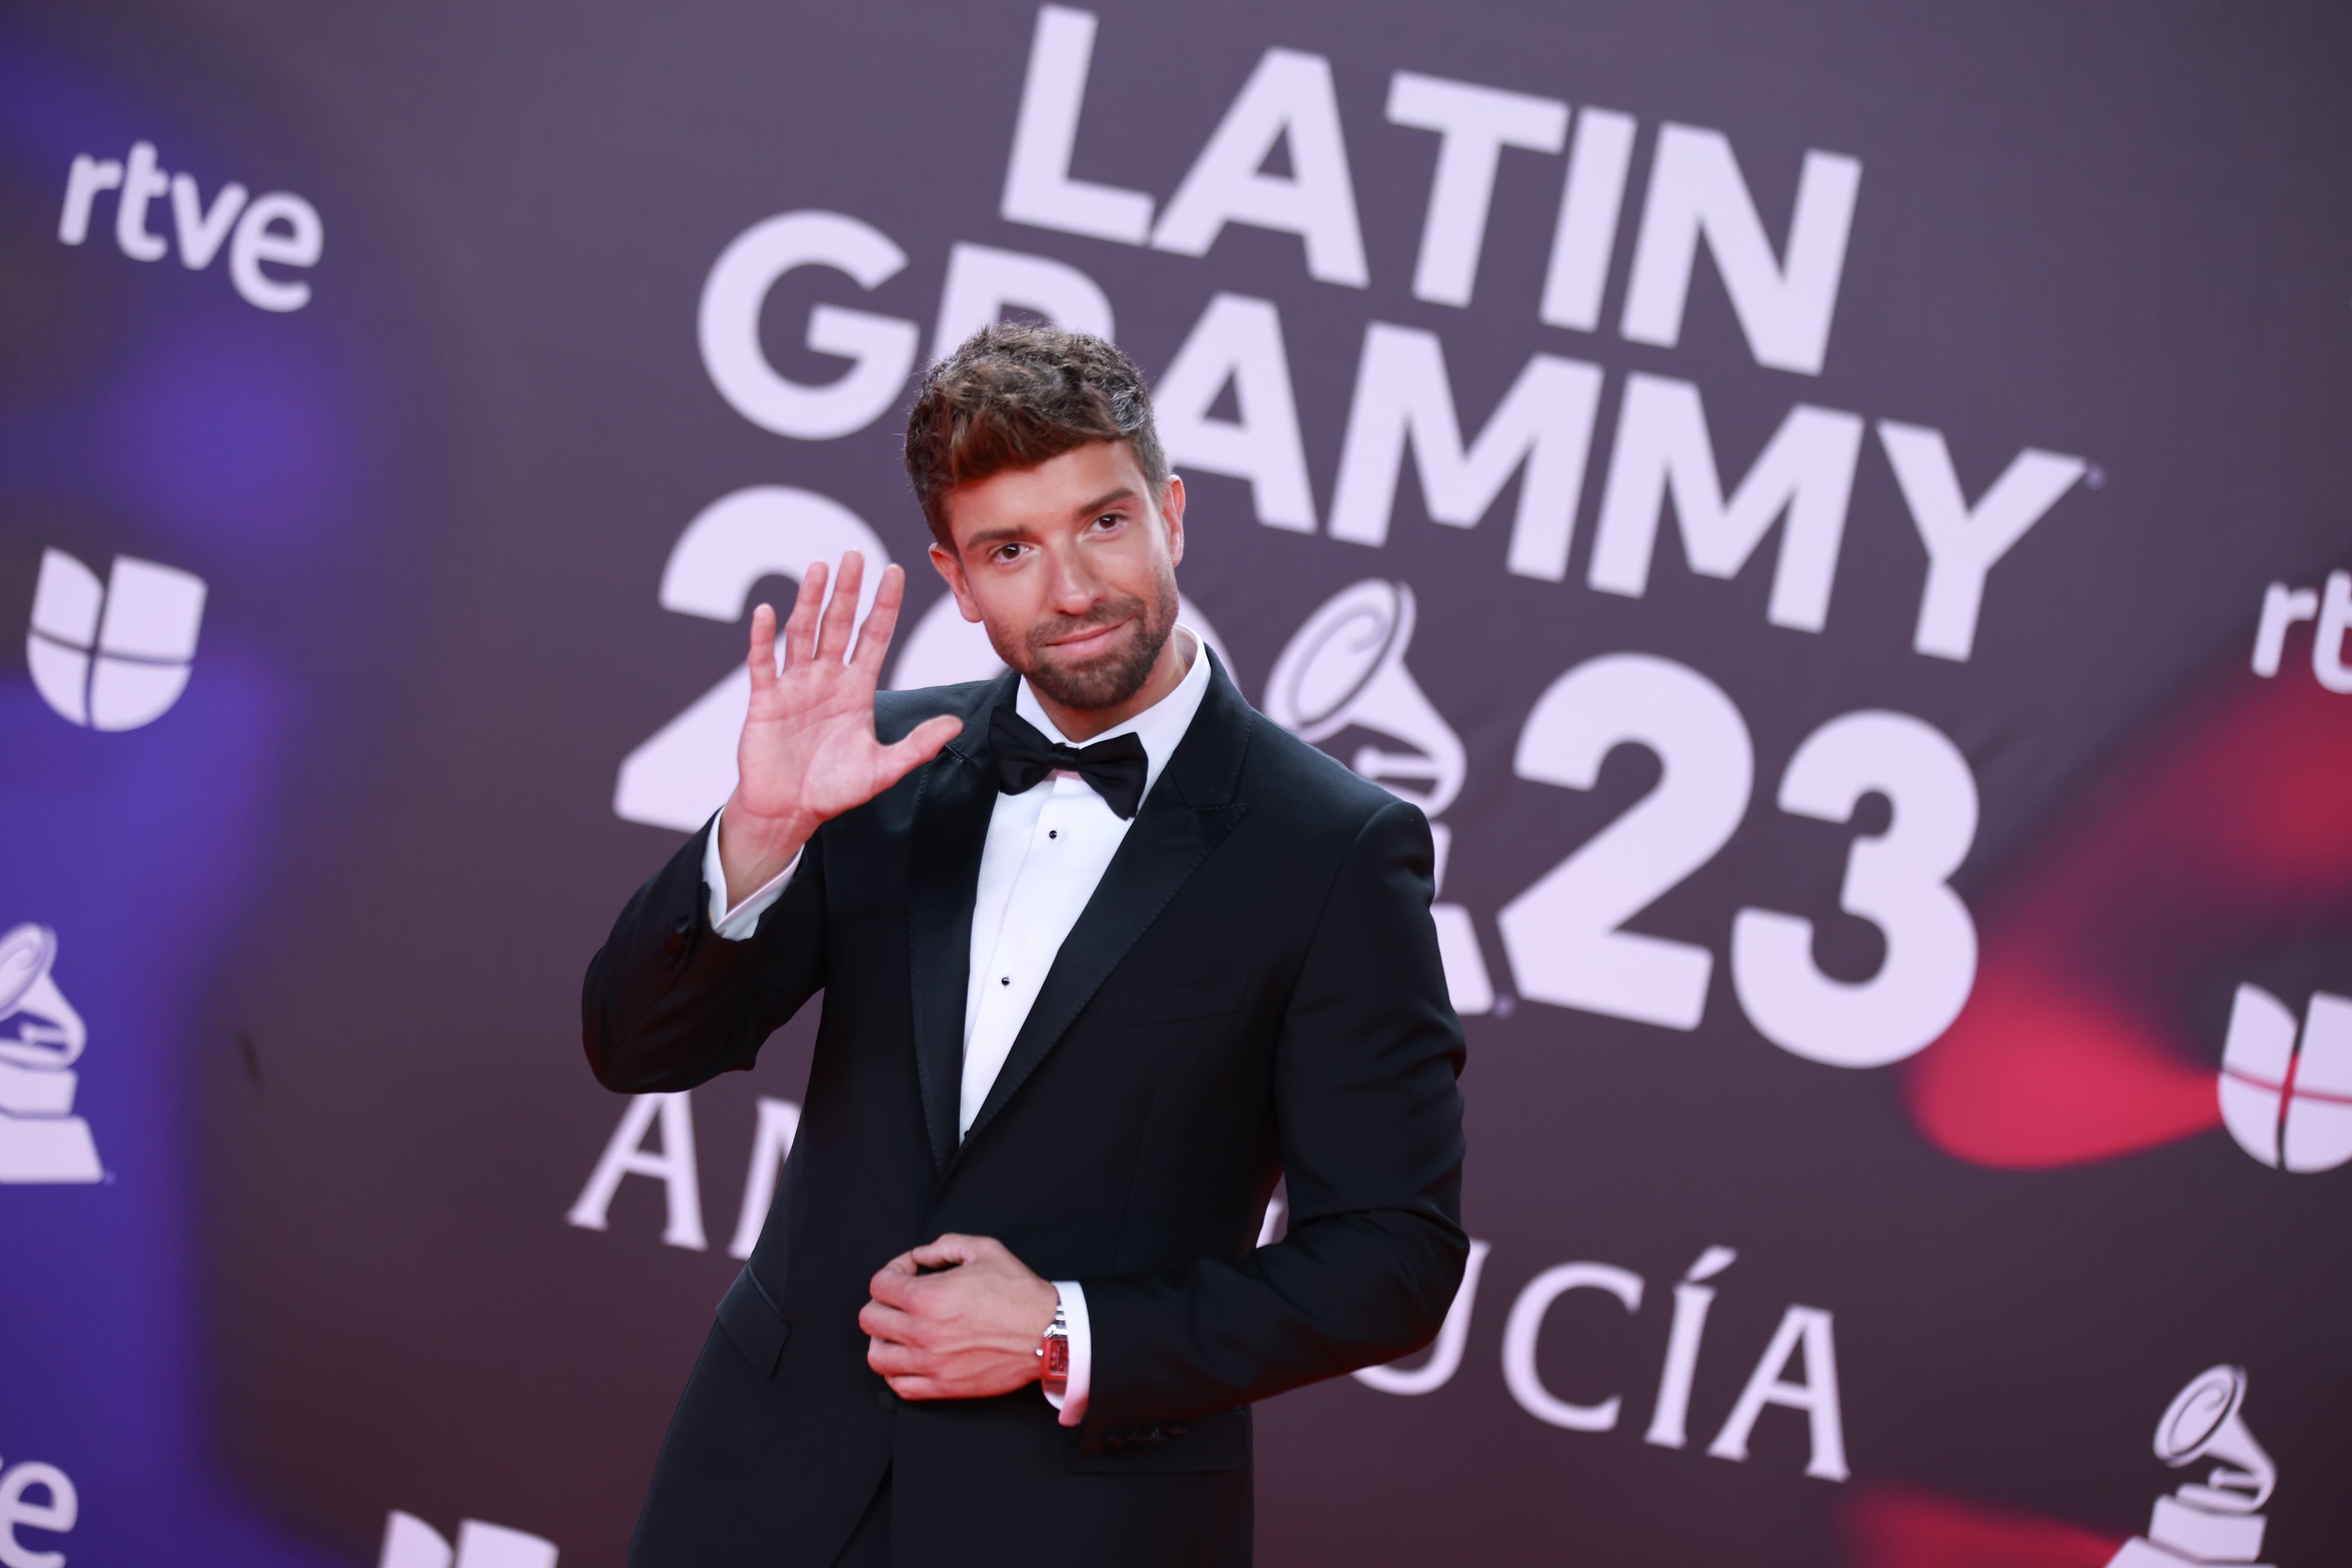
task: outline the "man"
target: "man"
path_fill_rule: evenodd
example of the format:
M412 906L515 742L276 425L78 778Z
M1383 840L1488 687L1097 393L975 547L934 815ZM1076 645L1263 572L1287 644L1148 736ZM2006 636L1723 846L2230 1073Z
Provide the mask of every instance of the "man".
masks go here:
M1185 490L1167 470L1140 375L1113 344L1048 327L991 327L927 374L908 424L907 461L946 584L1012 670L983 683L877 695L904 581L889 567L851 650L861 562L811 566L786 625L781 674L772 610L754 611L739 784L719 815L634 897L587 972L584 1040L600 1081L617 1091L679 1090L751 1063L763 1040L818 991L824 998L802 1123L758 1247L725 1300L667 1435L632 1544L632 1563L666 1568L848 1564L1247 1563L1253 1527L1249 1402L1408 1352L1433 1338L1462 1276L1460 1026L1447 1001L1431 917L1432 838L1423 816L1257 715L1177 614ZM1286 1237L1255 1247L1269 1194L1287 1173Z

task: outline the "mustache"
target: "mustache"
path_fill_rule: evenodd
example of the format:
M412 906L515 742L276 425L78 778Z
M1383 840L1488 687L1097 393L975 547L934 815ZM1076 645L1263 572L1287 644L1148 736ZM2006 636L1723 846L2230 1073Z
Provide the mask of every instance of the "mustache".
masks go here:
M1081 616L1057 616L1031 626L1025 637L1032 654L1050 654L1051 643L1129 619L1142 619L1145 605L1139 597L1129 596L1100 603Z

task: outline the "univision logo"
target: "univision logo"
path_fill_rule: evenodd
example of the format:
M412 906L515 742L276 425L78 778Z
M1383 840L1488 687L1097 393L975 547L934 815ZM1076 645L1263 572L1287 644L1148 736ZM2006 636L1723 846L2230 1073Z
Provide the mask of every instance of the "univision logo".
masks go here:
M2352 1000L2323 992L2313 993L2299 1033L2294 1014L2276 996L2258 986L2242 984L2235 994L2219 1081L2220 1106L2224 1124L2244 1150L2266 1165L2303 1173L2327 1170L2352 1160Z
M129 731L152 722L172 708L187 684L206 595L205 581L183 570L132 557L116 557L107 584L72 554L53 548L44 551L26 643L28 667L36 688L52 709L75 724L107 731Z

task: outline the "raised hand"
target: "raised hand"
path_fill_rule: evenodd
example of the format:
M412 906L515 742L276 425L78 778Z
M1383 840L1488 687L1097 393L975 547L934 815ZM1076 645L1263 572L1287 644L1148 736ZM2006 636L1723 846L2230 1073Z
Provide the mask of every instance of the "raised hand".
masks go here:
M748 896L782 870L824 822L871 799L931 757L961 730L961 721L946 715L931 718L893 745L880 743L874 724L874 694L903 599L904 574L896 564L885 569L873 608L849 649L864 565L858 552L845 552L831 605L825 605L826 565L816 562L804 575L784 630L785 665L777 672L775 613L765 604L754 610L748 658L752 690L738 752L739 781L723 811L719 847L730 905Z

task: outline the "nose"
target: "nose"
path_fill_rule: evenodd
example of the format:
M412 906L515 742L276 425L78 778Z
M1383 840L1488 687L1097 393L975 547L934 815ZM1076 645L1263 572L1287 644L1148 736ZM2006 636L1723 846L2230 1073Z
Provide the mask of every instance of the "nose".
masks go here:
M1049 591L1054 609L1061 615L1075 616L1086 614L1101 597L1100 584L1082 552L1068 545L1048 549Z

